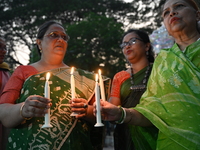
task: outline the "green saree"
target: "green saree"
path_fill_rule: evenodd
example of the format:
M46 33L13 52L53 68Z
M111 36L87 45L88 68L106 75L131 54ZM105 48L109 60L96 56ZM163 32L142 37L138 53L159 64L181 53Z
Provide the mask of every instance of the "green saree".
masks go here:
M44 117L33 118L11 130L10 136L8 139L8 145L7 149L12 150L16 149L19 150L69 150L94 150L95 148L91 141L91 131L94 125L88 123L87 121L74 119L76 117L70 117L71 111L69 104L69 100L71 100L70 79L70 68L59 68L48 71L51 73L50 80L50 97L52 100L52 105L50 109L51 113L51 117L50 117L52 128L41 128L44 123ZM94 80L95 78L94 74L78 69L76 69L74 73L76 89L76 97L86 98L89 102L94 94L95 82ZM23 86L20 97L17 101L17 103L25 101L28 96L36 94L43 96L44 94L45 77L47 72L43 72L32 76L27 79Z
M152 73L149 79L147 91L143 95L141 99L139 104L134 108L141 113L151 121L159 130L157 142L157 150L181 150L185 149L190 150L196 150L200 149L200 40L187 47L184 54L175 43L171 49L166 49L162 50L156 59L153 68Z

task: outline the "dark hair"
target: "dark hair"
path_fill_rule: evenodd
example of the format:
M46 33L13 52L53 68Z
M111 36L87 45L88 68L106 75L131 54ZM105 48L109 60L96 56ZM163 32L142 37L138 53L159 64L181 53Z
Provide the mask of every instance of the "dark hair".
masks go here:
M63 27L64 26L60 23L56 21L52 20L46 22L40 26L37 34L37 39L43 39L44 36L49 27L54 24L57 24ZM37 49L39 54L41 55L40 49L39 48L37 44Z
M149 49L149 53L148 58L149 62L152 62L153 64L154 60L154 55L153 48L151 44L149 37L147 33L141 30L133 29L129 29L129 30L125 32L122 38L123 41L124 36L125 36L130 33L134 33L138 35L142 40L143 42L147 44L148 43L150 43L150 45L151 45Z

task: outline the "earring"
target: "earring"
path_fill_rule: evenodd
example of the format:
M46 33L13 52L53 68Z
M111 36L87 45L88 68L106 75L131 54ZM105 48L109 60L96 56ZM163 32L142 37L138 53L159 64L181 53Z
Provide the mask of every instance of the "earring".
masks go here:
M40 51L40 53L42 53L42 49L43 48L39 47Z
M126 67L126 68L130 68L131 67L131 63L129 62L127 58L126 59L126 65L125 63Z
M149 51L146 51L146 55L148 56L149 55Z
M149 57L149 51L146 51L147 60Z

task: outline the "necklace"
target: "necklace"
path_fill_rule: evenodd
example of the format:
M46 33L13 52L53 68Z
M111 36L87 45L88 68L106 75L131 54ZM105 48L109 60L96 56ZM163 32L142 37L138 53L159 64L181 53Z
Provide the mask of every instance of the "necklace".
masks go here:
M151 71L151 68L150 63L147 67L146 72L145 70L145 75L143 79L142 84L136 85L134 85L134 81L133 78L134 80L134 75L132 67L131 68L131 85L130 89L134 91L141 91L146 90L146 87L147 81Z

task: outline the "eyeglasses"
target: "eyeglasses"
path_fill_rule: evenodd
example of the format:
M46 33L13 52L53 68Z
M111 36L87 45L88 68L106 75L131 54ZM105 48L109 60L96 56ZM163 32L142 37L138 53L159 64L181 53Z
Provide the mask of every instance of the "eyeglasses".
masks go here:
M130 46L135 44L136 42L136 40L144 41L138 38L135 38L135 37L131 39L127 42L123 42L120 46L123 50L127 45Z
M64 34L60 34L57 32L49 32L51 33L44 35L50 38L51 39L59 39L61 37L64 41L68 42L70 38L69 36L63 33Z

